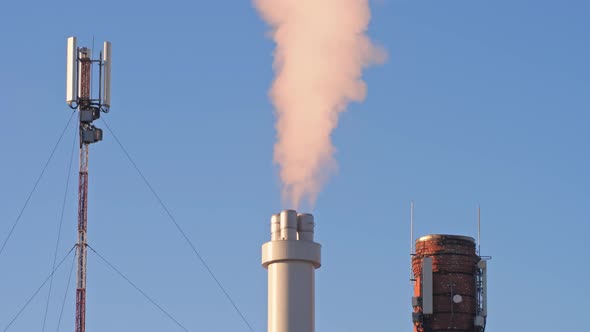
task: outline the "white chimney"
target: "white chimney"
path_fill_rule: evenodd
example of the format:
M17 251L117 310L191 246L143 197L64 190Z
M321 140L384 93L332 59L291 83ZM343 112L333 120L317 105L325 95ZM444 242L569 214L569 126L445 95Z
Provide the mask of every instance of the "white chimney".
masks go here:
M321 266L321 245L313 241L314 233L314 219L312 214L298 214L293 210L284 210L280 214L276 214L271 217L271 241L266 243L262 247L262 264L268 271L268 332L315 332L315 270Z

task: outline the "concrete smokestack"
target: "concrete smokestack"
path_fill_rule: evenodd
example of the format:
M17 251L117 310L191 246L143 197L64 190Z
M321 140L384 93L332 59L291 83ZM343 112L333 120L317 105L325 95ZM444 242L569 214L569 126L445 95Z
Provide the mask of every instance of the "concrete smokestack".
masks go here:
M285 210L271 217L271 241L266 243L262 247L262 264L268 271L268 332L315 332L315 270L321 266L321 245L314 242L314 215L299 213L293 210Z

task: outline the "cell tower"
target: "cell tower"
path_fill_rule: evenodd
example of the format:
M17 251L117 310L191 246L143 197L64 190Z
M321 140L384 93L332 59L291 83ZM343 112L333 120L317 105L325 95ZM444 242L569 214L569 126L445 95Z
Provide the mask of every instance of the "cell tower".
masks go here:
M67 59L66 102L73 109L77 109L79 114L80 160L78 195L78 213L77 272L76 308L75 327L75 332L85 332L86 304L86 289L87 233L88 180L88 167L89 145L102 140L103 131L93 125L93 121L99 118L101 112L108 113L110 106L111 90L110 86L111 78L111 43L106 41L98 59L92 59L92 50L86 47L77 47L77 37L69 37L67 43ZM93 98L92 89L93 64L98 64L98 98Z

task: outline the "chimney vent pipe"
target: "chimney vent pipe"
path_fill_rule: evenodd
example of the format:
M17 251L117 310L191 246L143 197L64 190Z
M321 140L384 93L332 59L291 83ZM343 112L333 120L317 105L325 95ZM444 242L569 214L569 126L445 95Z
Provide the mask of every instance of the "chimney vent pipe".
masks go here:
M298 214L293 210L286 210L271 217L271 241L266 243L262 247L262 264L268 271L268 332L315 332L315 270L321 266L321 246L313 241L315 225L313 215L302 213Z

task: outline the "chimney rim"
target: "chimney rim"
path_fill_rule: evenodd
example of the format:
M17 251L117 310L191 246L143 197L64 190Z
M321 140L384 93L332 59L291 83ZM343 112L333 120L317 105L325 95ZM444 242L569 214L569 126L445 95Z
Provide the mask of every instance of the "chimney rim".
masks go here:
M421 242L438 239L446 239L461 240L468 241L474 243L475 243L475 239L471 237L467 236L460 235L444 234L430 234L421 237L416 240L416 243Z

